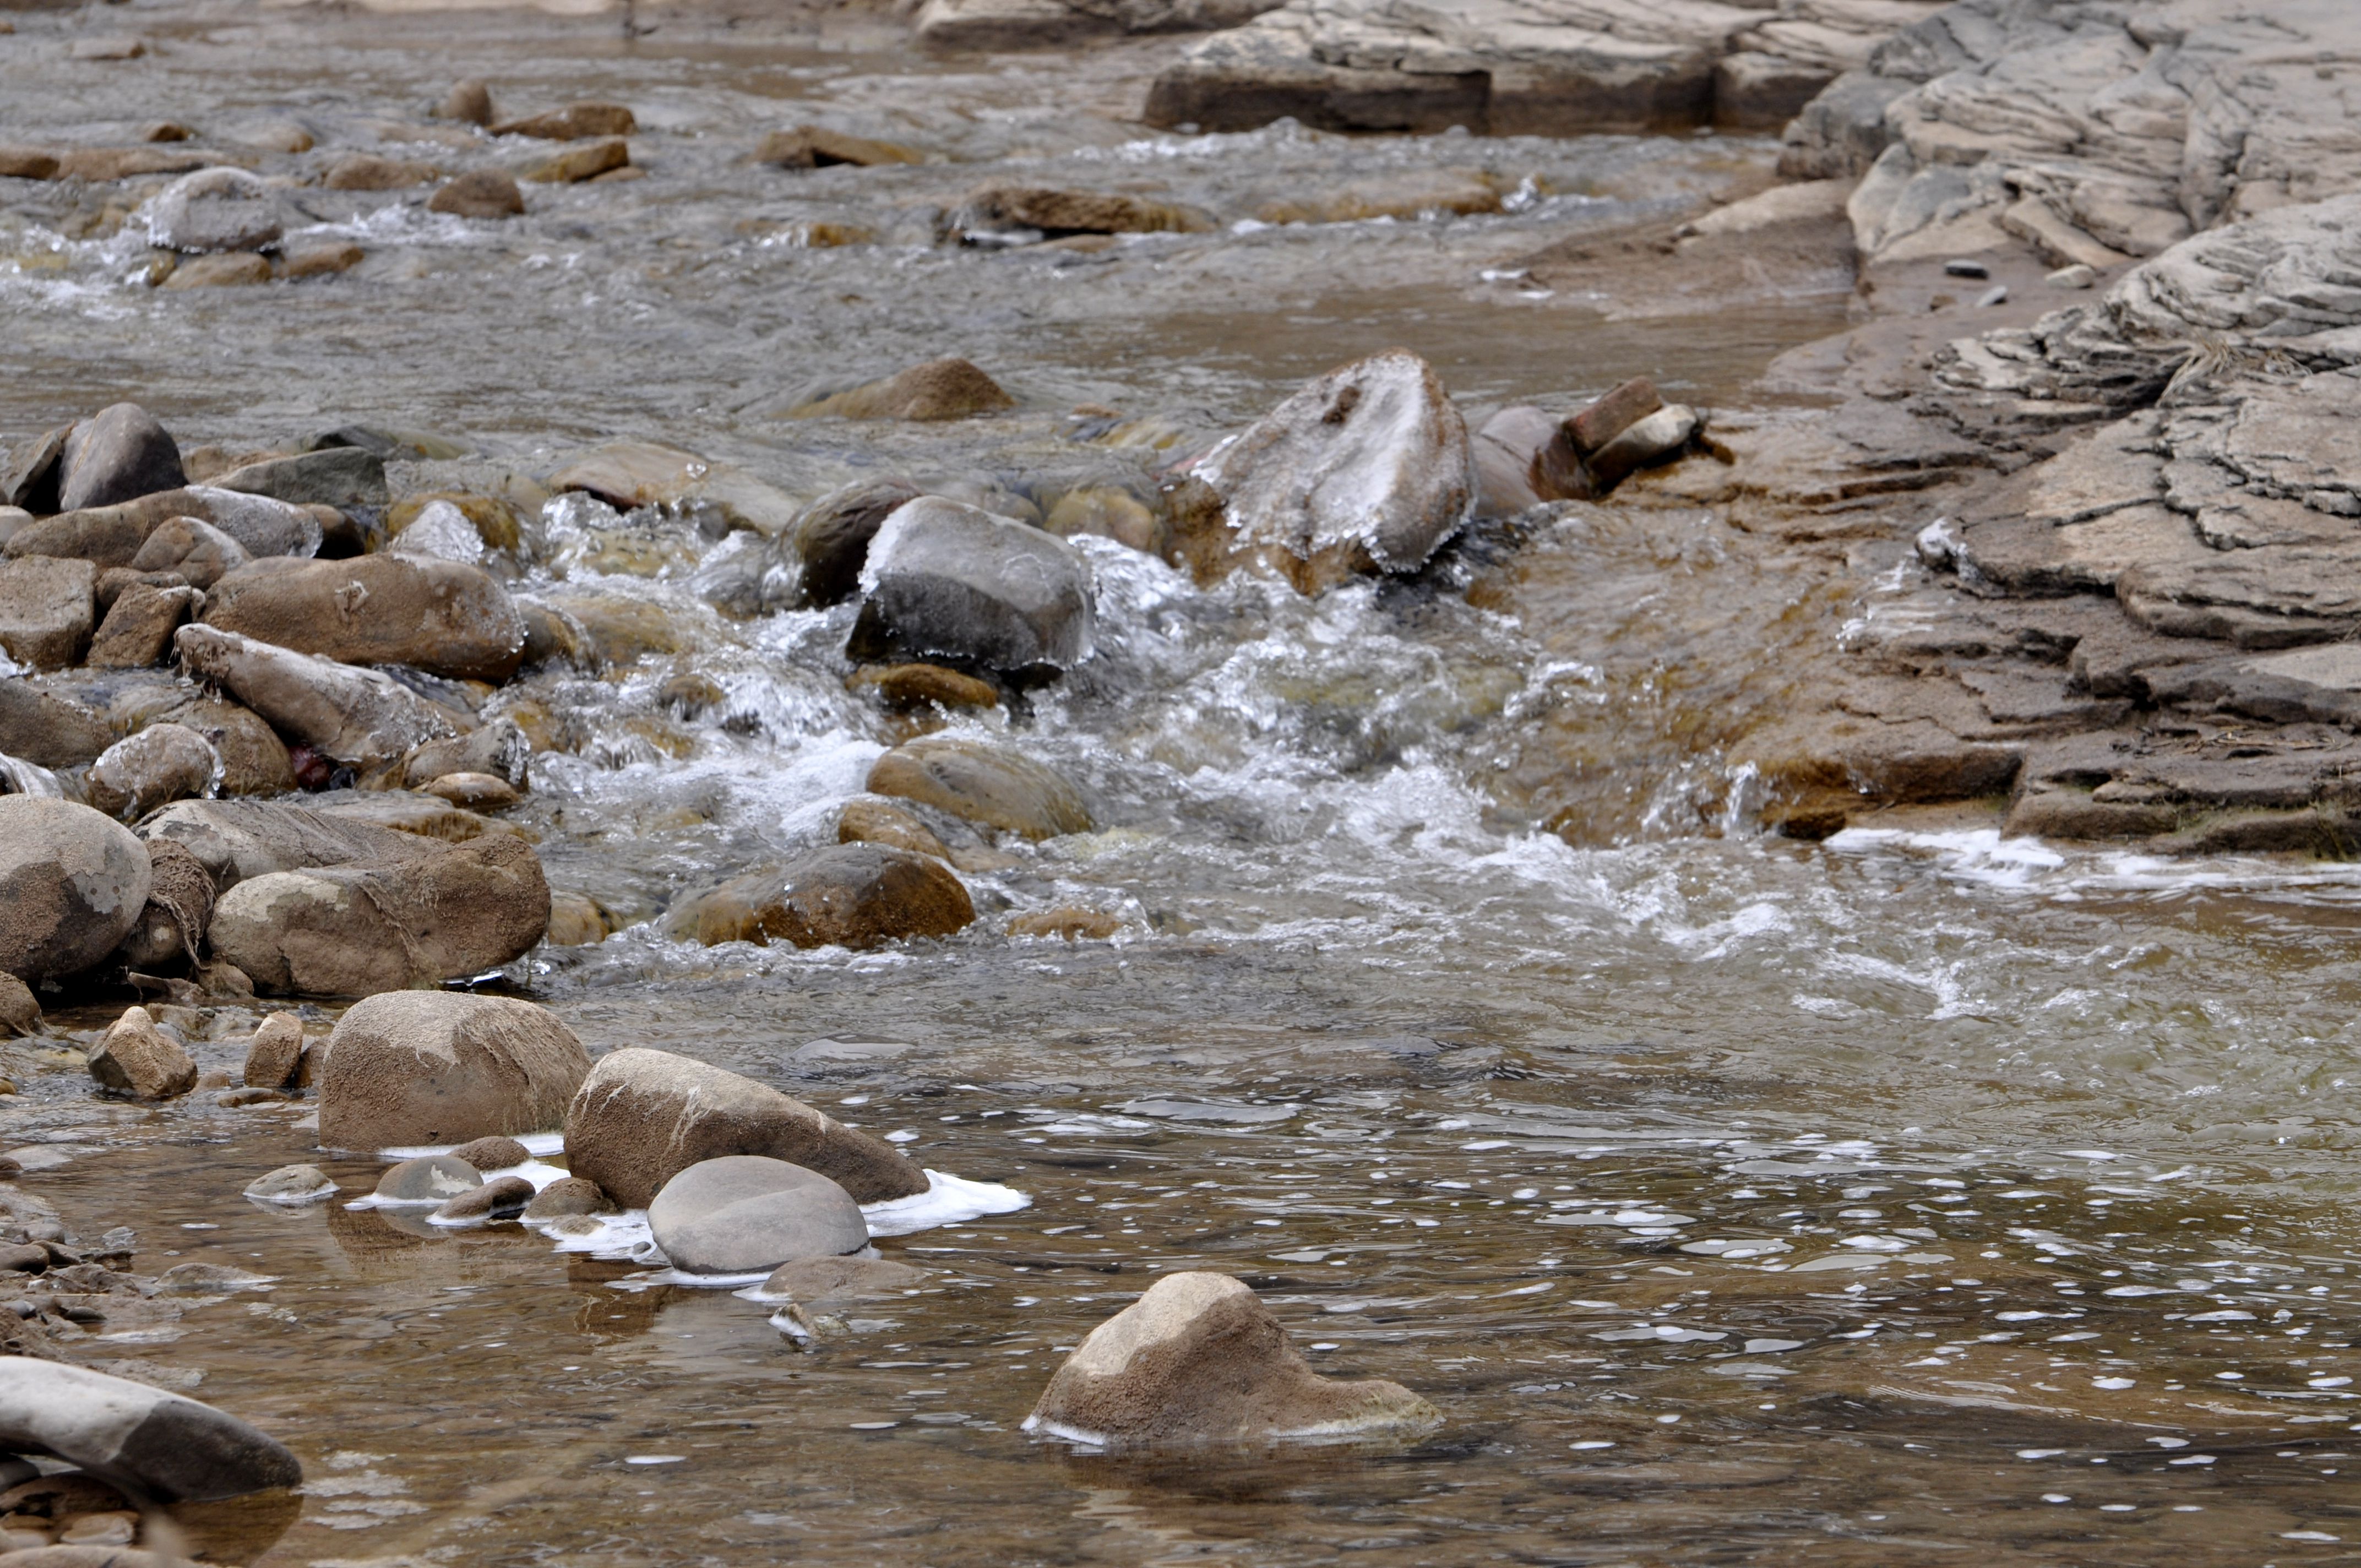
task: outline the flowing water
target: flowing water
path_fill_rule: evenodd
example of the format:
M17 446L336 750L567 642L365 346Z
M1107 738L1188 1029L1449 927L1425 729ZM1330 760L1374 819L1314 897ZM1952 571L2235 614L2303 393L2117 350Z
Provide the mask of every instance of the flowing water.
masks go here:
M2050 850L1957 825L1850 830L1817 846L1757 837L1712 741L1732 711L1778 703L1780 648L1836 635L1857 594L1759 552L1715 519L1579 508L1468 540L1415 582L1303 598L1249 576L1209 589L1122 545L1084 538L1100 579L1098 657L1016 716L958 722L1056 764L1091 793L1094 832L967 853L980 921L960 938L862 956L671 941L659 916L680 895L833 832L873 758L912 729L844 691L846 609L727 619L698 596L699 573L739 548L679 516L557 502L519 587L609 592L660 608L680 645L600 679L538 676L511 692L563 721L522 809L557 887L591 895L624 927L598 947L541 949L502 982L556 1009L594 1050L657 1045L753 1075L898 1141L928 1168L1018 1189L1030 1206L881 1242L932 1276L799 1342L750 1301L575 1255L510 1224L448 1234L386 1212L247 1204L246 1180L315 1152L303 1107L113 1106L24 1050L8 1136L77 1230L134 1225L142 1272L203 1258L271 1275L271 1287L99 1326L88 1349L192 1387L290 1442L311 1477L267 1564L894 1563L1940 1563L2255 1564L2348 1561L2361 1532L2354 1083L2361 875L2337 865ZM1612 322L1517 280L1520 258L1566 236L1752 187L1775 149L1728 138L1511 140L1154 136L1125 122L1152 51L930 63L871 38L671 21L627 46L609 17L350 16L177 5L21 16L0 53L10 138L120 142L159 115L212 128L298 115L330 151L377 138L466 71L519 107L613 95L640 109L642 181L547 191L506 227L434 218L402 197L293 193L370 260L324 284L156 294L103 189L15 186L0 238L12 433L136 395L190 441L259 446L352 418L448 433L482 455L396 472L412 484L544 470L596 438L670 440L803 495L884 470L1037 510L1074 483L1135 482L1333 364L1400 341L1427 354L1471 410L1514 397L1566 406L1633 371L1729 406L1778 350L1843 324L1844 289L1696 318ZM1446 1418L1409 1448L1125 1459L1028 1438L1018 1426L1065 1348L1172 1268L1246 1277L1323 1371L1404 1382ZM1142 192L1213 213L1213 232L986 253L937 243L938 213L987 178ZM987 366L1024 405L1003 419L891 430L780 418L801 393L954 351ZM1486 170L1517 210L1468 218L1257 226L1264 203L1432 169ZM789 175L744 161L758 131L808 116L927 147L946 163ZM1111 942L1010 938L1010 918L1068 905L1119 916ZM63 38L104 25L159 41L142 61L61 64ZM251 1014L187 1013L203 1066L236 1067ZM689 673L725 693L696 716L660 694ZM873 244L798 246L813 223L864 228ZM1163 443L1108 442L1101 404ZM327 1161L357 1192L375 1162Z

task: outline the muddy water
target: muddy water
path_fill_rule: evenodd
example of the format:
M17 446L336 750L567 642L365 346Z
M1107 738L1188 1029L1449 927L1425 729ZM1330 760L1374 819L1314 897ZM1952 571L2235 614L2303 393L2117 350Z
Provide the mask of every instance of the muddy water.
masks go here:
M88 1350L185 1382L290 1442L312 1480L269 1563L2284 1563L2341 1561L2361 1537L2352 1094L2361 877L2334 866L2056 854L1964 829L1852 831L1817 848L1754 838L1712 743L1731 711L1778 701L1781 640L1835 636L1850 593L1754 554L1712 518L1635 521L1593 510L1477 538L1416 583L1305 600L1253 580L1208 590L1100 540L1101 655L1016 718L966 722L1057 764L1090 789L1097 830L974 860L979 925L950 942L866 956L674 944L656 921L677 896L815 839L903 726L842 691L844 611L724 620L696 595L696 569L728 549L677 518L555 510L522 587L609 592L661 606L684 644L604 680L539 680L518 693L569 718L523 809L557 886L591 894L628 924L600 947L538 952L501 983L558 1009L595 1050L654 1044L753 1074L905 1144L927 1167L1021 1189L1028 1209L881 1243L933 1276L797 1344L730 1294L665 1287L507 1226L444 1234L378 1212L260 1210L236 1196L255 1173L314 1154L302 1108L106 1107L50 1059L22 1052L9 1142L79 1231L133 1224L143 1272L204 1258L274 1276L272 1288L102 1325ZM1267 405L1299 376L1396 341L1427 352L1471 408L1513 396L1566 404L1634 369L1731 404L1775 351L1842 323L1843 290L1706 321L1611 322L1518 280L1519 258L1577 232L1747 187L1771 150L1751 142L1153 137L1123 122L1153 50L930 64L856 35L724 37L679 21L626 51L612 23L137 8L90 19L33 13L0 46L12 138L118 142L159 114L213 129L296 112L329 150L435 151L379 136L464 69L521 107L611 94L640 109L642 181L548 192L506 228L445 224L394 198L297 194L372 252L358 273L308 287L159 295L126 282L145 247L108 225L104 191L16 187L0 291L14 344L0 419L14 433L115 395L140 395L189 440L261 444L355 417L450 433L484 455L407 481L544 467L591 437L652 436L738 462L796 494L886 467L1027 503L1077 473L1136 476ZM1324 1369L1401 1380L1445 1412L1442 1431L1410 1450L1127 1461L1034 1442L1017 1429L1060 1354L1165 1269L1247 1277ZM930 215L989 177L1140 191L1212 212L1216 233L987 254L937 245ZM798 391L955 350L987 365L1025 403L1010 418L915 432L783 421ZM1259 204L1370 179L1469 167L1528 194L1493 217L1255 228ZM807 115L924 146L955 163L789 177L742 161L757 131ZM1077 903L1123 918L1111 944L1009 939L1011 916ZM60 65L63 38L103 23L160 40L146 61ZM235 1067L249 1016L191 1016L204 1066ZM1165 447L1097 444L1085 400L1168 433ZM1509 570L1554 613L1528 626L1474 587ZM728 699L691 719L658 694L693 671ZM878 242L816 250L789 241L815 222L865 227ZM356 1193L375 1165L329 1165Z

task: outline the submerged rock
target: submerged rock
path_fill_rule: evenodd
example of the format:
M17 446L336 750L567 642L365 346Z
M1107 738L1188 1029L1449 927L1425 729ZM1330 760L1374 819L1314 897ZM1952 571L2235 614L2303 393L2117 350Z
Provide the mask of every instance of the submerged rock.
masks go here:
M1075 547L1038 528L941 498L922 497L894 510L870 543L861 579L866 597L848 644L855 657L870 661L947 658L1013 674L1065 671L1091 656L1093 645L1094 582L1088 562Z
M52 1361L16 1355L0 1357L0 1443L12 1451L51 1453L137 1497L165 1503L210 1501L301 1485L301 1464L285 1447L248 1424L214 1408L127 1379Z
M1393 350L1339 368L1308 383L1243 433L1217 448L1191 470L1222 499L1226 536L1216 543L1231 556L1257 559L1307 594L1321 592L1357 574L1415 571L1465 522L1476 497L1476 478L1466 427L1426 362L1406 350Z
M778 867L748 873L725 883L697 902L695 911L697 938L709 946L739 939L763 945L780 939L804 948L832 945L862 949L902 939L951 935L973 921L975 912L964 884L941 861L874 843L853 843L816 850Z
M756 150L755 161L782 168L805 169L841 165L870 166L918 164L924 161L923 155L913 149L892 143L866 138L808 125L767 134Z
M283 220L278 194L263 179L244 170L217 165L178 179L150 202L146 223L151 246L188 253L256 251L274 247L283 234ZM82 500L72 505L104 504Z
M0 654L39 670L59 670L80 663L92 640L95 610L96 570L88 561L31 556L0 563Z
M430 742L417 748L404 760L403 779L415 788L454 774L489 775L519 793L529 787L532 743L515 721L504 718L494 720L465 735Z
M57 511L65 511L112 505L154 493L180 488L186 481L177 444L168 432L147 411L134 403L121 401L72 426L60 450Z
M1213 226L1208 215L1191 209L1129 195L1035 187L993 186L977 191L967 198L954 222L961 230L981 236L1003 236L1014 231L1033 231L1027 237L1056 236L1082 234L1201 233Z
M530 1221L580 1215L594 1215L617 1212L619 1205L594 1182L582 1177L569 1176L548 1183L526 1206L522 1216Z
M319 183L327 190L372 192L404 189L428 182L436 173L430 165L412 161L392 159L361 152L340 157L321 174Z
M11 795L0 797L0 968L28 983L74 974L103 960L132 930L148 897L152 877L148 854L128 830L94 809L61 800Z
M260 1201L292 1206L320 1201L336 1195L336 1184L315 1165L296 1164L281 1167L256 1179L243 1189L243 1196Z
M884 753L873 766L864 787L874 795L902 797L941 809L972 823L1038 840L1092 829L1093 822L1088 805L1075 786L1049 767L1008 748L962 738L929 735Z
M644 1207L675 1175L699 1162L733 1155L760 1155L813 1170L837 1182L862 1204L926 1192L927 1175L886 1142L842 1124L806 1104L750 1079L671 1053L629 1047L600 1058L565 1113L566 1157L571 1172L592 1181L625 1207Z
M632 112L624 105L588 101L555 110L493 125L490 128L495 136L520 136L533 138L561 140L634 135L638 127Z
M490 576L475 566L446 561L375 554L344 561L260 560L223 576L207 595L204 624L297 652L357 664L402 663L445 678L503 682L515 673L525 647L525 623L507 594Z
M225 688L289 738L338 762L367 767L394 761L426 741L452 734L457 727L453 715L383 674L300 652L213 626L192 624L175 633L174 648L188 673Z
M481 126L489 126L496 120L492 97L487 83L480 79L467 78L455 83L437 106L435 113L438 117Z
M434 1219L445 1223L515 1218L522 1214L535 1194L531 1181L514 1175L490 1179L476 1189L450 1199L434 1210Z
M1275 1440L1402 1437L1430 1431L1441 1418L1428 1402L1394 1382L1328 1380L1316 1375L1290 1343L1285 1331L1244 1282L1218 1273L1187 1272L1164 1276L1130 1307L1096 1327L1057 1371L1024 1428L1112 1447L1255 1442Z
M860 1250L869 1243L869 1232L858 1204L840 1184L803 1167L761 1156L730 1156L701 1161L672 1177L648 1205L649 1224L658 1245L675 1267L689 1273L731 1275L766 1270L791 1260L833 1256Z
M838 840L841 843L870 843L882 845L949 861L952 855L940 838L914 813L882 799L855 796L840 810Z
M963 358L945 357L910 367L886 378L823 398L791 411L793 418L837 417L857 420L895 419L917 422L944 422L1014 408L1016 402L989 375Z
M545 1009L512 999L446 992L400 992L369 997L346 1012L333 1032L319 1090L321 1140L327 1146L357 1149L442 1144L553 1129L566 1120L568 1103L591 1069L588 1054L571 1030Z
M377 864L271 873L242 882L221 899L209 933L214 952L247 973L258 989L289 995L370 996L477 975L509 963L539 943L549 917L549 891L536 855L520 838L491 835L412 858Z
M509 1136L488 1136L475 1139L453 1148L450 1157L464 1161L480 1172L489 1173L510 1169L526 1164L533 1157L524 1145Z
M585 181L630 166L629 145L619 137L568 148L533 167L523 177L529 181L544 183L569 183Z
M807 1305L896 1297L931 1277L929 1271L883 1259L842 1256L805 1258L783 1264L765 1279L760 1288L763 1299L787 1298Z
M197 1066L182 1046L159 1030L146 1008L135 1006L126 1010L87 1057L89 1074L103 1086L143 1099L160 1100L185 1094L196 1085Z

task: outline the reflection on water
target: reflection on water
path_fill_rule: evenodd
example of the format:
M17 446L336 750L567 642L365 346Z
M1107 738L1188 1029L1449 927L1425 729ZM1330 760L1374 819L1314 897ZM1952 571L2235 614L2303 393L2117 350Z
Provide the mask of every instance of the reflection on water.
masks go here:
M1096 829L1044 843L961 844L982 920L956 939L863 956L672 943L654 920L685 894L833 832L876 754L916 727L844 689L847 610L730 617L700 598L700 574L734 550L684 518L561 503L517 586L654 606L675 644L600 677L535 675L494 703L547 726L524 826L561 889L591 895L626 927L598 947L542 951L510 978L603 1049L653 1045L728 1065L904 1142L925 1166L1030 1194L1031 1207L882 1241L923 1283L826 1310L801 1342L730 1293L650 1283L507 1223L451 1233L395 1211L263 1209L236 1197L254 1174L314 1154L297 1107L97 1106L70 1063L25 1058L7 1132L78 1231L136 1226L143 1271L207 1258L277 1278L84 1348L171 1371L294 1446L311 1480L270 1563L1202 1562L1859 1563L1958 1559L2136 1564L2335 1562L2361 1537L2355 1487L2354 908L2361 877L2340 867L2051 851L1973 832L1850 831L1817 848L1739 835L1719 741L1785 697L1777 652L1836 636L1847 596L1716 521L1587 509L1472 538L1418 582L1302 598L1254 579L1206 589L1095 538L1101 655L1023 712L958 723L1059 766L1092 795ZM0 389L12 433L129 390L195 439L253 444L361 414L481 443L478 477L611 433L674 440L803 494L888 467L1038 510L1077 484L1139 480L1334 360L1401 340L1432 356L1464 399L1571 400L1634 369L1732 400L1773 353L1840 320L1840 297L1632 324L1483 276L1589 225L1661 213L1761 177L1766 143L1145 137L1113 115L1148 54L947 65L775 38L725 48L686 24L627 59L600 26L158 10L175 41L140 79L77 66L21 100L83 141L121 141L135 115L302 112L331 151L440 92L458 35L513 103L616 94L641 109L642 181L543 193L517 225L468 230L387 198L302 193L373 258L321 287L159 296L123 283L136 242L67 234L90 192L12 191L1 280L24 370ZM1165 1270L1197 1266L1247 1278L1323 1368L1400 1381L1442 1408L1447 1425L1407 1452L1109 1458L1017 1431L1060 1354ZM1213 213L1213 233L986 255L936 244L932 211L994 177L1138 189ZM797 389L961 351L1027 400L1009 419L915 431L780 421ZM1256 203L1349 179L1472 166L1532 198L1497 216L1254 228ZM741 161L754 131L808 113L925 145L945 162L791 177ZM1011 938L1013 917L1075 904L1118 918L1113 942ZM1110 445L1066 417L1077 401L1109 404L1159 436ZM27 13L0 79L25 81L65 23ZM812 251L778 237L822 220L873 228L880 243ZM249 1019L199 1025L201 1064L234 1068ZM689 674L721 689L718 705L662 695ZM375 1166L326 1166L357 1196Z

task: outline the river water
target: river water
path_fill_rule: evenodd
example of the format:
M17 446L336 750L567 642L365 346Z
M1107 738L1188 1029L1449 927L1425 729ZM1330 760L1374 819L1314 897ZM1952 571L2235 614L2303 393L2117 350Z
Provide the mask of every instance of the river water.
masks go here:
M2009 842L1971 817L1854 828L1817 846L1760 837L1712 740L1731 705L1776 703L1781 645L1837 635L1860 592L1763 554L1714 517L1578 508L1475 535L1414 581L1303 598L1250 576L1212 587L1097 538L1100 654L1019 716L957 723L1059 766L1092 795L1095 831L970 857L980 922L957 938L862 956L671 942L656 918L673 899L832 832L872 759L912 728L844 692L846 609L725 619L695 591L720 543L681 518L563 503L520 583L653 604L680 645L599 679L537 677L516 692L565 717L569 750L543 754L523 808L555 886L594 897L625 927L598 947L541 950L507 979L603 1049L656 1045L752 1074L901 1143L928 1168L1021 1190L1028 1208L881 1243L932 1277L800 1343L729 1292L666 1287L509 1226L444 1234L377 1211L261 1209L236 1196L256 1173L318 1155L295 1107L114 1107L25 1051L7 1134L76 1229L137 1228L140 1263L232 1262L276 1283L98 1335L88 1349L181 1381L290 1442L311 1479L266 1563L2283 1563L2346 1561L2361 1533L2354 1095L2361 873L2298 861L2191 861ZM1845 286L1699 316L1618 322L1514 276L1545 244L1758 186L1776 148L1714 137L1582 141L1155 136L1125 122L1162 46L928 62L877 34L671 19L628 46L614 21L498 13L390 17L175 5L20 15L0 54L11 139L118 143L167 115L217 146L254 121L299 117L323 147L479 161L413 127L454 75L488 75L506 108L620 97L639 112L641 181L547 190L511 225L466 225L392 197L294 192L322 227L370 249L356 273L304 285L156 294L107 191L14 185L0 236L12 433L132 395L192 444L263 446L351 419L444 433L479 455L396 472L412 484L540 472L598 439L657 439L737 464L796 496L888 470L1022 509L1080 483L1128 482L1265 409L1303 375L1399 342L1425 352L1471 411L1517 397L1567 408L1635 371L1702 403L1740 408L1773 355L1844 325ZM1446 1419L1409 1449L1125 1460L1028 1439L1017 1428L1061 1354L1163 1270L1203 1266L1247 1278L1324 1371L1406 1383ZM986 253L937 243L935 214L990 178L1135 192L1209 210L1213 232ZM927 428L785 420L800 395L959 352L1018 396L1011 416ZM1268 203L1436 170L1482 170L1517 210L1467 218L1257 226ZM807 117L927 148L927 166L787 174L745 161L759 131ZM1114 941L1011 938L1011 917L1070 905L1118 916ZM236 1068L251 1014L192 1015L202 1065ZM61 63L65 39L104 28L153 40L141 60ZM694 719L658 694L693 672L727 696ZM863 228L873 243L798 246L809 224ZM1162 444L1108 442L1104 407ZM328 1161L355 1196L378 1167Z

